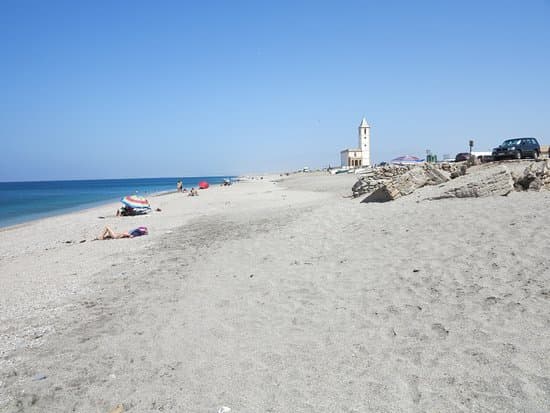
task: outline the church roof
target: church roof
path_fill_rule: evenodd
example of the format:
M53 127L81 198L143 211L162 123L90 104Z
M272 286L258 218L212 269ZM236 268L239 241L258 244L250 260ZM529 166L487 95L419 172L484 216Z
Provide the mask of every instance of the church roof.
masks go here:
M362 120L361 125L360 123L360 127L370 127L366 120L365 116Z

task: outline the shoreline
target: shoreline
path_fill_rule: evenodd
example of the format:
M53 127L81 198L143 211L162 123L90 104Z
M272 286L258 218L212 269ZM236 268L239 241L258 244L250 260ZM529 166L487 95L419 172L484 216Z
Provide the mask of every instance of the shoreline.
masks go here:
M7 220L5 224L0 221L0 232L7 229L49 218L86 210L93 208L100 207L119 202L114 200L115 198L89 202L76 206L59 209L40 213L31 214L24 217L11 219ZM168 189L147 193L144 195L148 198L153 198L177 192L176 190ZM71 181L26 181L22 183L37 183L60 182L93 182L99 180L73 180ZM226 178L222 176L213 176L211 177L204 177L212 179ZM167 178L144 178L147 179L169 179ZM113 179L104 179L104 181L113 181ZM186 179L197 178L202 178L200 177L189 177ZM234 179L237 177L229 176L229 179ZM188 190L192 187L183 187ZM114 179L123 181L124 179ZM6 182L10 184L14 182ZM119 195L117 199L121 199Z
M23 226L30 225L46 219L57 217L68 216L82 212L103 208L111 205L115 210L120 208L121 201L114 201L110 200L108 201L100 201L75 207L68 208L51 212L46 215L34 218L17 223L5 225L5 226L0 225L0 232L9 230ZM150 198L168 195L177 192L175 191L160 191L162 192L153 193L147 197Z
M47 220L53 218L60 218L64 216L70 217L77 214L96 211L102 211L106 208L109 207L115 211L121 207L121 201L105 200L107 201L98 201L90 204L54 211L48 215L42 216L17 223L5 225L5 226L0 225L0 233L39 223L44 220ZM153 192L147 195L147 198L157 198L167 196L174 194L178 194L178 190L165 190L163 191ZM232 183L235 185L255 181L255 179L247 179L237 180L238 176L232 177L231 178L236 180ZM219 184L212 184L208 190L215 189ZM269 181L272 176L270 175L262 175L267 176L266 180ZM190 187L183 187L189 191ZM152 207L150 213L154 212ZM183 193L182 195L187 195L187 193ZM145 216L149 214L144 214Z

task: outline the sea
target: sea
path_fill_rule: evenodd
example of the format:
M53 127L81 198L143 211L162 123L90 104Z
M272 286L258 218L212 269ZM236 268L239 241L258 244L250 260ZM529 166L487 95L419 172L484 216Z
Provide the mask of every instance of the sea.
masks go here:
M125 196L138 194L146 197L155 194L166 192L175 191L177 181L181 179L185 188L197 187L199 182L205 181L212 185L220 184L225 179L233 180L235 176L206 176L204 177L186 177L115 179L52 181L20 182L0 182L0 227L10 226L46 217L65 213L109 203L115 202Z

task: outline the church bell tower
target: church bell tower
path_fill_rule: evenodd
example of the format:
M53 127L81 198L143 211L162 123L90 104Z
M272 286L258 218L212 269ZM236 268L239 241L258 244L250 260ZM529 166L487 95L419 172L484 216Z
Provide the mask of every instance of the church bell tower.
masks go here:
M359 142L359 146L361 150L362 158L362 166L371 166L370 159L370 127L365 118L363 118L361 123L358 128Z

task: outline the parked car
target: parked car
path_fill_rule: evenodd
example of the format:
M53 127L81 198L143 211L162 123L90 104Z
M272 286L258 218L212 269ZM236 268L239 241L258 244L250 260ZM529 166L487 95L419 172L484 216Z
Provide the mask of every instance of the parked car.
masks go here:
M491 151L472 151L471 154L471 156L473 156L477 159L482 162L489 162L493 160L492 153Z
M455 158L455 162L459 162L466 161L470 158L470 153L458 153Z
M537 140L531 137L525 137L523 138L514 138L505 140L501 145L493 149L492 155L495 160L506 158L523 159L521 158L531 157L534 159L538 159L540 152L540 146Z

